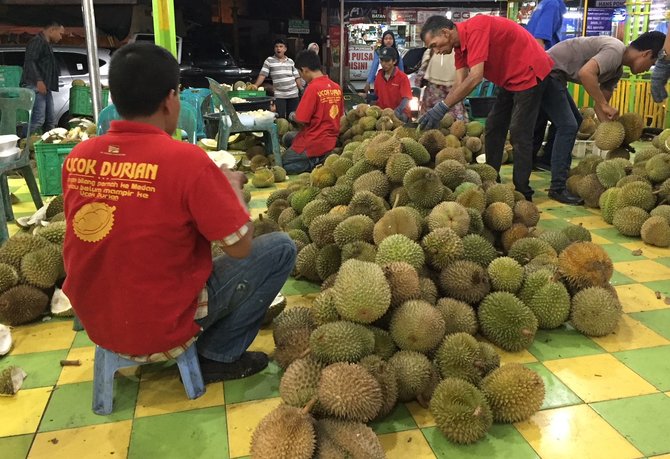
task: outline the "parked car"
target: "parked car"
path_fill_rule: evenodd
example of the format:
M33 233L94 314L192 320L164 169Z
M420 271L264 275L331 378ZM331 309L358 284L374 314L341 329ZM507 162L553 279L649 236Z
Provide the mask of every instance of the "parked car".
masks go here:
M177 37L177 58L180 65L180 82L185 87L208 87L207 77L214 79L220 83L233 84L238 81L249 82L256 78L257 73L249 69L239 67L224 45L214 37L200 34L195 36ZM131 38L129 42L141 41L154 42L154 35L150 33L138 33Z
M53 50L60 67L59 90L53 93L57 124L62 127L68 127L68 122L70 118L69 109L69 95L73 80L80 79L88 83L89 77L87 52L85 48L54 46ZM24 66L25 46L0 46L0 65ZM104 49L98 49L101 85L107 85L109 65L111 58L111 51Z

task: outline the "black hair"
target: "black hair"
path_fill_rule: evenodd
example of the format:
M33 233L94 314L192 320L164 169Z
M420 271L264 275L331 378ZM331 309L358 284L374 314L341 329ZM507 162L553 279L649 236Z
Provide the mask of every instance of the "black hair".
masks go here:
M450 29L454 29L455 25L451 20L439 15L435 15L428 18L424 24L422 28L420 36L423 41L425 41L425 34L430 33L434 36L441 30L445 28Z
M653 59L657 59L659 51L663 48L666 35L659 31L650 31L642 34L629 45L639 51L651 50Z
M160 105L172 90L178 91L179 81L179 66L173 55L164 48L148 43L135 42L124 46L115 52L111 60L109 72L109 84L112 100L119 114L124 118L132 118L152 115L158 110Z
M316 71L321 69L321 64L319 56L315 52L308 50L301 50L297 55L295 61L295 67L298 69L307 68L312 71Z
M44 29L57 28L63 27L63 26L60 22L53 20L48 20L48 21L44 23Z
M285 46L287 45L285 40L281 38L279 38L274 41L273 46L279 44L283 44Z

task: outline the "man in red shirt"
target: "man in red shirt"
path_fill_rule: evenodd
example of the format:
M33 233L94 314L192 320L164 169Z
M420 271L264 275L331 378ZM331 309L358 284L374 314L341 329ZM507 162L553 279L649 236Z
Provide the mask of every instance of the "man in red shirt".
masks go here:
M296 111L289 116L290 120L298 123L301 127L300 131L296 134L292 132L287 133L282 140L287 148L283 155L282 161L284 169L290 174L296 174L310 171L318 165L324 162L327 155L335 148L340 128L340 119L344 112L342 89L334 82L322 73L320 60L317 54L309 50L303 50L296 56L295 65L301 77L307 84L304 93Z
M428 47L445 54L455 51L456 85L445 99L424 115L419 121L421 128L435 128L451 106L467 97L474 88L485 78L491 81L499 87L496 101L486 121L486 162L499 171L502 162L503 150L508 129L514 150L514 171L513 180L516 190L523 194L528 200L532 200L533 191L529 185L532 163L533 130L537 117L546 79L554 63L531 34L519 25L508 19L494 16L479 15L457 24L442 16L431 16L424 25L420 34Z
M378 98L376 103L381 109L388 108L393 109L396 116L402 121L408 121L411 117L411 110L409 106L409 102L412 97L411 87L407 75L396 66L398 59L397 51L391 47L384 47L379 52L379 56L381 67L376 76L374 84L375 92Z
M245 352L258 332L267 308L294 267L296 247L283 233L272 233L252 240L253 228L240 190L245 181L244 174L219 169L199 147L170 138L176 128L180 109L178 63L168 51L149 43L134 43L117 50L110 64L109 82L112 99L123 120L113 122L108 133L77 145L67 157L62 172L67 228L64 245L64 259L67 276L63 288L93 343L140 362L174 358L195 342L205 383L248 376L266 368L268 357L260 352ZM226 254L212 260L211 245L216 240Z

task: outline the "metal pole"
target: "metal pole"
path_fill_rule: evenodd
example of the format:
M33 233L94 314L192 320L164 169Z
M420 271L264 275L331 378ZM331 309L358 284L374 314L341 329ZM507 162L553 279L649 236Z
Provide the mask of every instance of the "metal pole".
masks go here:
M344 64L345 60L344 56L345 50L345 42L344 29L345 31L344 22L344 0L340 0L340 51L339 74L339 83L342 88L344 88Z
M100 75L98 62L97 38L93 0L82 0L82 11L84 20L85 34L86 39L89 74L94 122L98 123L98 116L101 109L101 92Z

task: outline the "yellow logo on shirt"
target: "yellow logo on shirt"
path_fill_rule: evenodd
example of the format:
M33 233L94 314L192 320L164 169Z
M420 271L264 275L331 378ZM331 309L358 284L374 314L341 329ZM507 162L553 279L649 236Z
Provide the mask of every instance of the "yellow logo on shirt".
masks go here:
M336 119L339 115L339 107L336 105L332 105L329 111L329 115L331 118L332 119Z
M77 211L73 219L73 228L76 236L86 242L95 242L99 241L108 235L114 223L114 212L117 208L101 202L93 202L84 205Z

